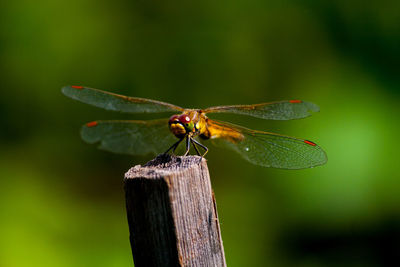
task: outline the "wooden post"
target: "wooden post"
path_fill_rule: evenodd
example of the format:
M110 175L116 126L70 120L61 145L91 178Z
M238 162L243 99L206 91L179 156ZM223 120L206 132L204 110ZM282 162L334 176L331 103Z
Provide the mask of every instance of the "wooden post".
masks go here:
M226 266L215 200L211 186L207 164L205 159L198 156L179 157L163 154L143 166L138 165L130 169L125 175L125 184L126 204L130 235L130 240L135 267L168 266Z

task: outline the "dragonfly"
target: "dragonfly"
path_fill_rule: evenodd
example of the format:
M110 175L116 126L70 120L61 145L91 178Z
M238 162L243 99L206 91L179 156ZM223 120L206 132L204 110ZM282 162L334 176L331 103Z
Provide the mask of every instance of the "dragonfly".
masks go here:
M310 168L327 163L327 155L322 148L312 141L268 132L253 130L226 122L207 118L209 113L230 113L270 120L288 120L304 118L310 116L312 112L319 112L319 107L313 103L299 100L291 100L249 105L232 105L218 106L201 109L188 109L164 102L143 98L126 96L83 86L64 86L62 90L63 94L73 99L107 110L131 113L162 113L173 112L178 114L172 115L169 119L143 120L99 120L86 123L81 130L81 136L84 141L91 144L99 143L99 148L110 152L135 155L154 154L174 152L182 142L186 143L184 156L188 155L191 145L199 156L205 156L209 149L199 141L202 140L213 140L218 141L239 154L245 159L252 163L260 166L287 169L299 169Z

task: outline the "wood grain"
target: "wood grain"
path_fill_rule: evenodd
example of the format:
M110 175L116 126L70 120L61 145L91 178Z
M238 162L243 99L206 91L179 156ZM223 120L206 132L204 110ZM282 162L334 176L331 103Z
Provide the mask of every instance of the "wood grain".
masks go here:
M163 154L143 166L138 165L130 169L125 175L126 207L130 233L130 239L134 261L136 267L149 266L226 266L215 200L212 189L206 160L198 156L177 157Z

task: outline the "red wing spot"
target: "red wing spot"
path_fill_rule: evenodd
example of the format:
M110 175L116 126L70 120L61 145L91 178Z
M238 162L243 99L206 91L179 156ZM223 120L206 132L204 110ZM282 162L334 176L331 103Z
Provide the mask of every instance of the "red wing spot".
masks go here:
M304 140L304 144L305 143L312 146L316 146L316 143L313 142L308 140Z
M81 90L85 87L82 86L70 86L75 89Z
M302 103L302 101L300 100L291 100L288 102L293 103Z
M88 127L93 127L98 125L98 122L96 121L92 121L94 122L89 122L85 125Z

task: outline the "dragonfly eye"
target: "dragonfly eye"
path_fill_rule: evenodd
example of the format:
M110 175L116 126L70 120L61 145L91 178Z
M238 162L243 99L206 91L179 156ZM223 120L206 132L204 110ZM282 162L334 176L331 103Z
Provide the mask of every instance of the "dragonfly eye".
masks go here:
M191 121L190 117L188 115L184 114L183 114L178 117L180 118L178 118L181 123L185 125L190 123Z
M178 122L179 120L179 115L172 115L169 120L169 124L171 124L175 122Z

